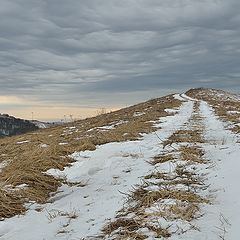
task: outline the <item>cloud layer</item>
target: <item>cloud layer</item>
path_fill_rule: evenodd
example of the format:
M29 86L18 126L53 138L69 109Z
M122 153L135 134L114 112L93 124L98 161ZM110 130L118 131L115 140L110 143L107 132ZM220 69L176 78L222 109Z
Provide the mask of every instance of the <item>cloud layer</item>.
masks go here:
M200 86L240 90L240 0L232 0L115 0L38 0L1 0L0 14L0 95L24 97L45 103L56 103L88 105L108 104L110 100L112 104L124 104L174 90Z

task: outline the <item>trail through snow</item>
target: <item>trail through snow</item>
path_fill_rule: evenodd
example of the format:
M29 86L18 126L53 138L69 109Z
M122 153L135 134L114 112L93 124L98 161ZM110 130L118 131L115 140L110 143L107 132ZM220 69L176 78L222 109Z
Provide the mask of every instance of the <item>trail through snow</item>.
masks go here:
M207 159L210 159L212 166L208 173L208 182L213 194L216 198L212 205L208 205L204 211L206 214L200 221L203 229L195 239L206 239L213 240L218 239L231 240L235 240L239 239L240 205L239 171L240 167L240 146L238 136L229 130L224 129L224 124L215 116L213 111L206 102L201 102L200 107L205 124L205 138L207 142L204 146L204 151L205 149Z
M140 140L120 143L111 143L100 146L94 151L75 152L72 156L76 161L72 166L62 171L52 169L47 173L57 176L66 176L67 181L87 183L84 187L71 186L63 185L52 199L50 203L42 205L32 204L25 216L17 216L0 222L0 240L61 240L94 239L95 234L99 234L101 229L108 220L113 219L117 211L122 208L126 197L123 193L128 193L134 185L140 184L142 177L154 169L147 161L164 150L159 139L166 140L176 131L180 129L190 118L193 110L194 99L189 98L185 95L175 95L177 99L185 100L175 115L162 118L155 124L159 128L155 133L144 134ZM211 163L212 167L206 170L211 192L215 197L214 203L203 207L204 216L196 221L200 231L190 231L181 236L176 235L169 238L174 240L181 239L213 240L218 239L239 240L238 227L240 219L240 200L239 175L240 163L239 159L240 153L240 146L238 136L229 131L224 129L224 123L219 120L206 102L201 102L200 109L205 127L205 136L206 143L202 145L206 153L206 157Z
M199 229L199 231L188 231L187 233L180 236L172 236L172 240L184 239L185 240L190 240L194 239L199 240L239 240L240 206L240 199L239 176L240 162L239 158L240 154L240 149L239 134L238 136L229 130L224 129L225 124L216 117L212 108L205 102L201 100L200 107L201 115L203 119L205 129L204 136L206 143L202 145L205 152L205 156L210 162L211 167L206 169L207 179L207 184L209 184L209 193L214 202L210 205L205 205L202 210L204 214L202 218L199 219L195 222Z

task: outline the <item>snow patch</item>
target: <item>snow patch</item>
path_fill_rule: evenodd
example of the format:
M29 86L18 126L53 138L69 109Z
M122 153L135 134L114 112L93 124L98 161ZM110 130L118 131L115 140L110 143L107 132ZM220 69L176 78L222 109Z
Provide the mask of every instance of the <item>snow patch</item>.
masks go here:
M24 140L26 141L20 141L15 144L21 144L30 143L32 141L28 140Z

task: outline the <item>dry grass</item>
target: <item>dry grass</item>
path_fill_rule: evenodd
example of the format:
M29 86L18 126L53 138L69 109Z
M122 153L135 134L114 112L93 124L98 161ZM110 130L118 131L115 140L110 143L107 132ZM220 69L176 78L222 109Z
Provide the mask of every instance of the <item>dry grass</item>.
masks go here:
M9 192L0 189L0 203L1 215L0 220L3 218L8 218L20 213L24 213L26 209L25 208L22 203L23 203L23 200L20 194L18 195L9 193Z
M103 229L103 232L106 234L110 234L120 228L123 228L127 231L135 231L142 227L140 222L133 219L126 219L120 218L113 222L112 222Z
M198 204L190 204L178 203L180 204L172 205L165 211L168 211L170 216L172 215L174 220L174 218L180 219L184 221L188 221L189 222L198 217L198 214L200 210Z
M55 192L65 179L57 179L44 173L49 169L54 168L62 170L73 162L74 160L67 156L76 151L95 150L97 145L113 142L117 142L140 139L142 133L148 133L155 130L153 121L170 114L163 110L167 108L176 108L180 106L181 102L170 95L165 97L156 99L114 112L101 115L61 126L48 129L40 130L22 135L0 139L0 152L1 150L0 162L7 161L8 165L4 167L0 173L0 181L1 189L7 189L6 186L11 186L12 191L1 191L0 217L9 217L18 214L22 214L24 211L23 203L30 201L35 201L39 203L43 203L47 201L51 193ZM115 126L110 130L104 130L100 128L107 125ZM27 187L18 191L16 187L25 183ZM144 112L145 114L140 116L136 116L135 112ZM21 143L16 143L29 140L29 142Z
M176 158L172 155L174 154L167 154L163 155L161 154L156 156L149 162L149 163L153 165L159 164L163 164L162 163L174 160Z
M187 187L188 190L193 189L195 192L197 189L201 189L204 185L203 180L204 182L204 179L193 172L188 171L184 169L185 165L180 165L182 166L177 166L171 174L166 172L161 172L157 171L145 176L145 180L147 180L145 183L145 187L148 186L155 185L161 187L159 188L168 189L172 189L172 187L175 187L179 185Z
M171 235L167 230L160 227L156 227L152 225L146 223L143 219L139 218L138 220L125 218L120 218L108 224L102 231L104 235L108 235L111 236L111 239L120 239L118 240L125 239L131 239L142 240L147 238L147 236L143 234L140 233L140 230L146 228L152 232L156 233L156 237L162 237L166 238L171 236Z
M196 219L201 216L199 213L200 209L198 204L194 204L185 202L178 202L175 204L171 204L163 206L163 209L160 211L155 212L151 214L151 217L161 217L171 221L173 221L177 219L179 219L183 221L190 222L195 219Z
M155 234L155 237L160 237L168 238L173 234L166 228L162 228L159 224L155 225L153 219L161 217L165 219L172 220L179 219L189 222L196 218L200 217L199 210L199 204L205 203L209 203L209 201L195 193L187 191L179 190L171 190L163 189L156 191L149 191L142 186L133 191L128 201L131 203L135 203L133 207L121 210L125 213L119 214L118 218L112 222L106 225L103 230L103 236L107 235L113 237L110 239L147 239L141 233L139 237L139 234L143 228L147 228L151 232ZM146 213L145 210L151 207L158 202L162 209L160 210L155 209L152 213ZM176 204L167 205L161 204L161 201L173 199L176 201ZM128 219L128 215L134 213L134 217Z
M202 130L179 130L173 134L170 138L163 143L164 146L173 145L171 144L188 143L204 143L204 141L201 136L202 132Z
M148 208L152 206L155 203L161 200L168 199L173 199L181 201L185 201L189 203L208 203L209 201L192 192L185 191L181 190L175 190L161 189L157 191L151 191L144 189L146 188L140 187L142 188L137 189L133 192L131 201L135 201L137 204L136 203L136 208Z
M208 161L204 159L203 160L204 151L200 148L196 146L181 146L179 150L181 155L181 159L184 161L190 161L198 163L207 163Z

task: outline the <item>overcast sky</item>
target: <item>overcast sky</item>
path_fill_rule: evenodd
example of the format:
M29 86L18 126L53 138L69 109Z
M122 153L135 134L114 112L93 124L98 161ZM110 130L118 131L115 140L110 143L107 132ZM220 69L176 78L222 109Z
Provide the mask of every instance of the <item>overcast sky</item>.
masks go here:
M6 112L24 117L29 117L32 110L38 118L47 119L58 118L64 114L74 113L79 116L86 114L103 106L114 109L154 97L195 87L209 87L240 91L240 0L234 0L66 0L0 0L0 112Z

